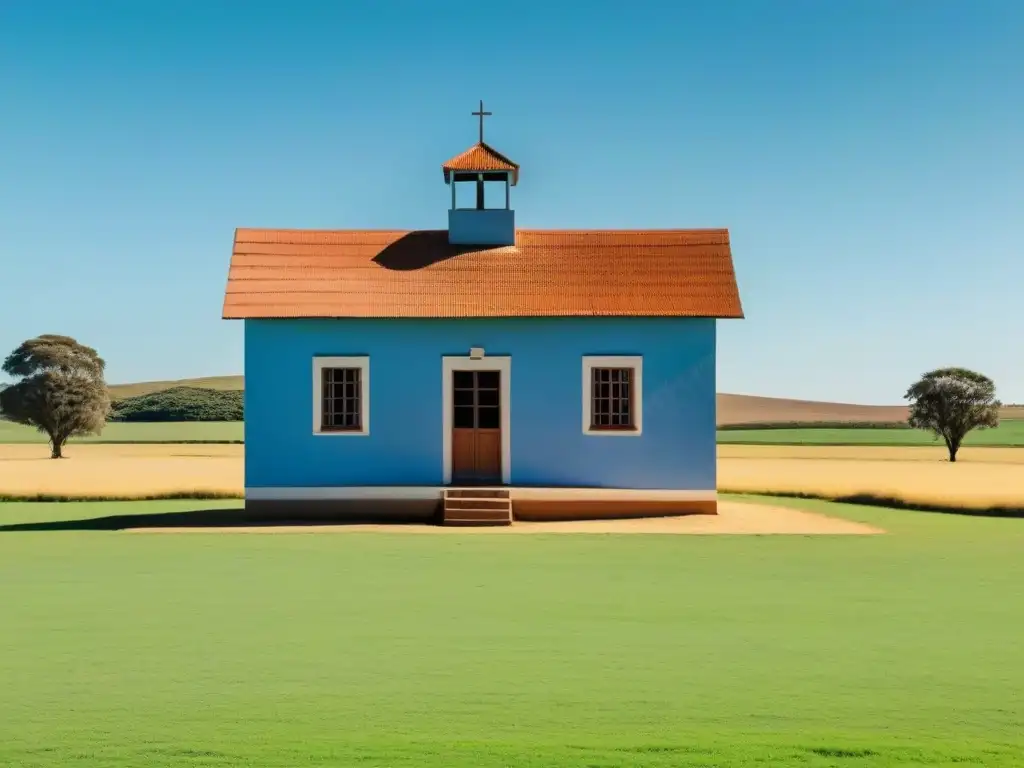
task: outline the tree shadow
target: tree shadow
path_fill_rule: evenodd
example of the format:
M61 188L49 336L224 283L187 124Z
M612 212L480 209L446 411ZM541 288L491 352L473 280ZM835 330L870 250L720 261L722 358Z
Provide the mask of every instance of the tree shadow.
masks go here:
M448 243L448 230L415 230L407 233L380 251L372 260L375 264L386 269L397 271L411 271L425 268L463 254L492 250L498 246L480 245L461 245Z
M355 517L351 515L313 509L304 512L290 508L287 516L266 512L247 510L243 507L230 508L217 508L161 513L115 515L83 519L18 523L0 525L0 533L56 531L110 531L187 528L275 527L300 527L331 525L352 525L387 522L392 523L416 523L423 524L430 521L419 519L404 519L392 517L383 520L379 517Z

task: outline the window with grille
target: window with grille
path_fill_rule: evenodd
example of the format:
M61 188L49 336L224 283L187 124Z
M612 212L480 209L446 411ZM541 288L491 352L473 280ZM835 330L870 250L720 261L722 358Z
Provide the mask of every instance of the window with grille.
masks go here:
M610 435L639 436L642 431L642 356L583 356L583 433L594 435Z
M358 431L362 429L361 376L361 368L323 368L322 373L322 396L323 400L321 429L325 431Z
M316 434L368 435L368 357L320 357L314 359L314 407L313 429Z
M626 430L635 428L633 401L633 368L593 367L591 371L592 379L591 386L592 392L591 429L600 430Z

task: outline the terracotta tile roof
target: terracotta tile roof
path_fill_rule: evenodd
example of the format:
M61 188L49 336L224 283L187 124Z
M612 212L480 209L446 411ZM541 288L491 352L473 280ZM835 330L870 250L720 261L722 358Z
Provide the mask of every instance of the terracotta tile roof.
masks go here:
M726 230L580 231L517 230L515 246L489 247L449 245L446 230L410 231L337 231L237 229L223 310L223 318L344 317L403 318L506 317L517 316L688 316L738 318L743 315Z
M460 154L452 158L442 165L445 182L449 183L449 174L453 171L512 171L512 186L517 185L520 166L484 142L476 144Z

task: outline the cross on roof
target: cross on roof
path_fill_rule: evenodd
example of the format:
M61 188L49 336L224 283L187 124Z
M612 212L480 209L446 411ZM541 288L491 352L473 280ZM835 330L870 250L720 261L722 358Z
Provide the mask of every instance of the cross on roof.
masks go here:
M493 113L488 111L484 112L484 106L482 100L479 101L479 110L470 114L479 117L479 143L483 143L484 129L484 116L493 116Z

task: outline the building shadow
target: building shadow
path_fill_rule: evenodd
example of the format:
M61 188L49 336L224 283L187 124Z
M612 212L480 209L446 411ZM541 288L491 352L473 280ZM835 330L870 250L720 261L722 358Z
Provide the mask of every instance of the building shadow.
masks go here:
M151 529L257 527L300 527L331 525L353 525L383 522L380 518L355 519L350 515L343 516L325 511L312 509L305 513L292 509L287 517L270 513L262 513L238 508L206 509L161 513L115 515L83 519L18 523L0 525L0 533L56 531L114 531ZM434 522L422 520L402 520L392 517L387 520L393 523Z
M380 251L371 261L383 268L396 271L411 271L431 266L463 254L491 250L496 246L464 245L453 245L448 242L448 234L446 230L415 230L407 233Z

